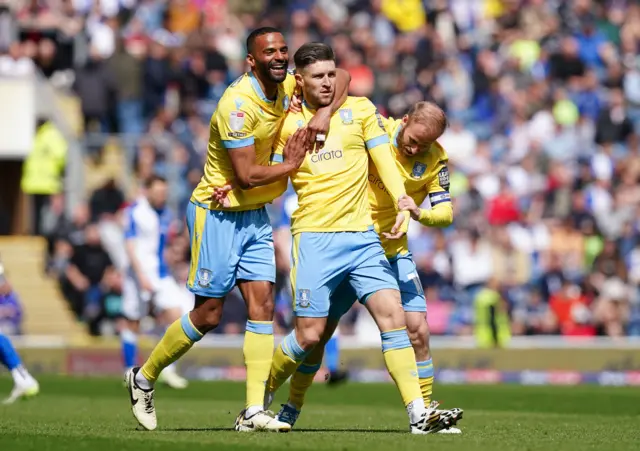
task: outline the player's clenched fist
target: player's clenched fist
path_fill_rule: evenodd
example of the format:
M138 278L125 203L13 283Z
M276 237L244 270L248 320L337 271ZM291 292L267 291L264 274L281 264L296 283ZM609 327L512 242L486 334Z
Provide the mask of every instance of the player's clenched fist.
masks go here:
M319 152L324 146L329 129L331 117L331 112L327 109L320 109L316 113L307 125L308 130L306 138L309 151L312 151Z
M413 198L407 195L404 195L399 198L398 202L398 206L401 211L408 211L411 215L414 220L419 220L420 216L420 208L416 204Z
M283 150L283 162L297 169L302 165L308 148L307 143L307 128L299 128L287 141Z

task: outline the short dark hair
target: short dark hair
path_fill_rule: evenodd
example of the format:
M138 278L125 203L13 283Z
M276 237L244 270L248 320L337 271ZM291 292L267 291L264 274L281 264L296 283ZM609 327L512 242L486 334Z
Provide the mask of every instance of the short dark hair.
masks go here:
M147 190L148 189L156 182L167 183L167 179L157 174L153 174L147 178L144 182L144 186Z
M268 27L261 27L254 30L248 35L246 42L247 53L252 53L254 44L256 39L260 36L273 33L277 33L282 34L280 30L276 28L267 26Z
M335 56L331 47L321 42L312 42L304 44L295 52L294 59L296 69L302 69L309 65L319 61L335 61Z

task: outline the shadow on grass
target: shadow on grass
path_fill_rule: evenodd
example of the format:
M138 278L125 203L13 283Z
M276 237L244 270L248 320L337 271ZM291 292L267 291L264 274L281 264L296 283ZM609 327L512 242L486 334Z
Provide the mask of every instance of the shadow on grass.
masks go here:
M354 433L400 433L405 434L408 432L403 429L364 429L342 428L316 428L312 429L296 428L294 433L307 432L311 433L324 432L339 432ZM225 432L223 431L233 432L234 428L213 427L208 428L173 428L163 429L160 431L173 432ZM258 432L261 433L270 433L266 432Z

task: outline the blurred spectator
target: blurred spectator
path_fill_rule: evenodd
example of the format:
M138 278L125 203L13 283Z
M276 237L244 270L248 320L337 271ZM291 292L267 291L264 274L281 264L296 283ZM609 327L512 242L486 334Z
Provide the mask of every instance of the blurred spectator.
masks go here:
M84 244L73 247L73 253L66 269L62 288L70 302L74 312L88 323L90 332L93 336L99 334L99 320L102 313L103 299L106 293L112 289L113 279L108 275L113 269L112 262L108 254L101 245L99 230L96 224L89 224L86 229L86 239Z
M0 333L11 335L18 335L22 333L22 322L23 314L21 305L17 294L13 289L9 282L6 278L2 262L0 260Z
M560 290L551 296L549 301L549 305L558 322L559 330L562 335L573 336L595 336L596 330L592 323L592 315L589 309L588 300L581 291L580 287L566 280Z
M110 114L113 110L114 95L116 91L115 81L108 64L104 60L104 58L97 47L91 46L89 58L83 67L77 70L74 88L80 98L82 111L84 119L84 129L88 132L96 131L101 132L107 132L112 131Z
M206 1L85 2L32 0L0 7L0 74L40 71L62 90L75 85L88 129L118 134L135 174L123 186L134 186L154 172L163 173L171 182L171 204L182 212L201 176L209 138L209 119L226 87L246 69L244 40L248 30L266 23L283 28L292 55L303 42L319 40L332 44L340 66L352 74L351 94L369 96L383 114L401 118L416 101L429 99L446 109L451 125L439 142L448 150L456 225L444 231L411 226L409 240L421 279L435 306L429 312L442 334L472 333L474 298L489 282L511 308L514 334L559 333L574 335L640 333L640 152L638 136L640 129L640 5L630 1L559 1L388 0ZM82 245L88 213L83 205L70 221L62 214L63 197L54 197L43 218L53 251L49 266L52 274L64 273L74 246ZM266 206L274 220L277 274L276 290L278 325L283 331L291 322L288 264L290 243L287 216L282 214L283 205L295 205L294 195ZM102 244L117 267L122 267L119 205L124 199L111 186L101 188L90 197L92 221L99 221ZM178 232L169 248L175 272L185 271L184 239ZM242 331L243 303L229 302L232 321L227 331ZM116 276L110 278L109 312L115 311L118 297ZM627 287L625 300L610 288L616 279Z
M29 76L34 74L34 65L32 60L28 57L24 55L22 45L18 42L12 42L9 48L8 54L0 56L0 76L21 77Z
M51 197L62 192L63 177L65 171L67 155L67 142L52 122L40 120L39 119L32 149L24 163L21 184L22 191L32 197L33 208L32 212L32 231L37 235L42 235L42 217L46 208L49 204Z
M109 179L103 186L94 191L89 202L90 208L90 217L92 222L97 222L105 217L112 219L124 203L124 193L118 188L114 179Z

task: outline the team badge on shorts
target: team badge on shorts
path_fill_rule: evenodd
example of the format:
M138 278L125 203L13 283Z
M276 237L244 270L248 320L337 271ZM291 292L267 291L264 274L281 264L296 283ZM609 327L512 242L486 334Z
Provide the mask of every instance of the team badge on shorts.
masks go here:
M243 127L245 120L245 113L241 111L235 110L237 111L231 111L229 121L230 128L235 131L240 131Z
M351 109L340 109L339 112L340 117L344 125L348 125L353 124L353 114Z
M298 305L302 308L308 308L310 305L310 290L308 289L299 289L297 292L297 297Z
M198 285L203 288L208 288L210 285L213 278L213 275L211 270L205 269L199 269L197 272L196 276L196 280Z
M290 104L290 100L288 95L285 95L283 99L283 109L284 111L288 111Z
M412 173L412 177L418 179L423 176L427 168L426 164L419 162L415 162L413 168Z

